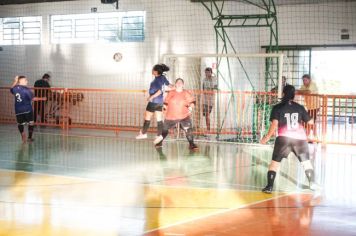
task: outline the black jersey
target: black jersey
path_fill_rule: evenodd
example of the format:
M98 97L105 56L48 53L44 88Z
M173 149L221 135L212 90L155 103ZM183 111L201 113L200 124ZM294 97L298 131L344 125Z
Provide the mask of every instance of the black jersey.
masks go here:
M304 127L302 122L307 122L311 119L306 110L303 106L295 102L292 101L287 103L280 103L274 106L271 112L270 121L278 120L278 136L283 136L292 138L297 139L306 140L306 135Z

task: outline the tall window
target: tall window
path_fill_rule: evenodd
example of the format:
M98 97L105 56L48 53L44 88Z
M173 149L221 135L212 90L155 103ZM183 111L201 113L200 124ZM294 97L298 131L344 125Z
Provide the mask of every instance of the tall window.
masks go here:
M101 42L139 42L144 40L144 26L145 12L139 11L134 11L130 12L121 12L99 13L84 14L62 15L55 15L51 16L51 43L76 43Z
M32 17L16 17L0 18L0 45L22 45L41 44L42 16L34 16Z

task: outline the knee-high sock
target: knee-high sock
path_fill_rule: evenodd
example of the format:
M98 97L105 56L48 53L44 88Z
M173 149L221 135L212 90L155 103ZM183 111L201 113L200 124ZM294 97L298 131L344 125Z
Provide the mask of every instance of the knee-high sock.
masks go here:
M192 130L193 132L192 128L187 128L189 129L185 130L187 141L188 139L189 144L194 144L194 138L193 134Z
M145 120L144 123L142 131L142 135L143 134L147 133L147 131L150 125L150 120Z
M274 171L269 170L267 173L267 185L271 187L273 187L274 181L276 176L276 172Z
M33 124L29 124L28 127L28 131L29 135L28 138L31 139L33 134L34 129L34 125Z
M158 121L157 124L157 136L158 136L162 135L163 127L163 122L162 121Z
M18 129L21 134L24 132L24 125L20 124L18 124Z

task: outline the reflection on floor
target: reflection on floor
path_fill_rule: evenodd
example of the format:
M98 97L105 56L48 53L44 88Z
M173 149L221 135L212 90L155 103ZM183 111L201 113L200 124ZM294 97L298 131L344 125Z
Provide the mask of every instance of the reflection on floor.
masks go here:
M310 146L318 182L324 187L321 193L314 193L307 189L304 172L294 157L284 160L276 181L275 193L271 195L262 194L260 190L265 184L265 177L272 150L270 146L253 146L222 143L199 143L199 152L189 152L186 142L170 140L165 143L162 149L154 149L151 139L138 141L132 138L135 134L127 134L117 137L92 136L95 132L91 131L89 136L74 135L64 136L59 131L48 129L41 133L36 134L34 143L22 145L15 126L0 126L0 235L183 235L354 235L356 231L356 185L353 171L356 167L356 153L354 148L331 146L325 148L315 145Z

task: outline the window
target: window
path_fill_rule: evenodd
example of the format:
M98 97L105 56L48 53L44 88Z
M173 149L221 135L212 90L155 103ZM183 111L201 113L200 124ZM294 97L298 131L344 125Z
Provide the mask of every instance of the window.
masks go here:
M144 26L145 12L120 12L98 13L84 14L62 15L57 15L51 16L51 43L78 43L101 42L136 42L144 40Z
M38 16L33 17L18 17L0 18L0 45L22 45L41 44L42 17Z

